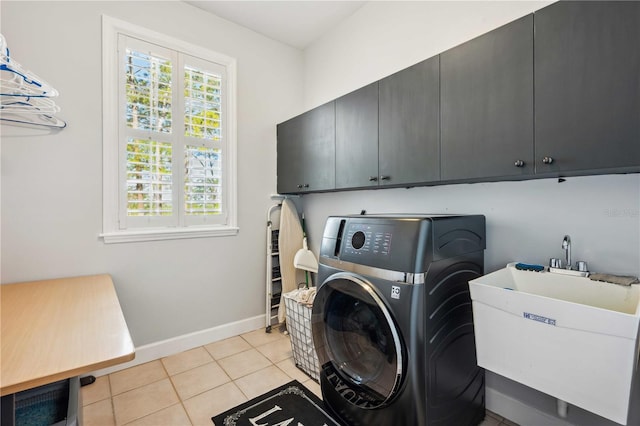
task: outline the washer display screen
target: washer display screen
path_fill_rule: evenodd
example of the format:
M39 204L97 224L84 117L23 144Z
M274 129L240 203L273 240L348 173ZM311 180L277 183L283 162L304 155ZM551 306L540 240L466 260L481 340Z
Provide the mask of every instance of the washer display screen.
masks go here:
M377 224L374 226L369 224L357 223L349 226L346 233L346 243L344 251L345 253L357 255L362 254L370 254L382 256L388 256L391 252L391 245L393 233L392 231L393 227L389 225L383 225Z

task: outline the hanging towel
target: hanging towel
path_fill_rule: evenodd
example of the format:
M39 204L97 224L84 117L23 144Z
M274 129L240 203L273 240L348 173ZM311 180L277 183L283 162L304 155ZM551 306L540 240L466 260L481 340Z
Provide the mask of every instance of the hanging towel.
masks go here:
M611 274L596 273L592 273L589 277L591 280L604 282L627 286L640 283L637 277L633 276L622 276Z
M282 204L280 219L279 236L279 246L280 266L282 281L282 290L278 313L278 320L281 324L285 319L285 304L282 295L289 292L297 289L300 282L304 282L304 271L296 269L293 265L293 260L298 250L302 248L303 232L297 210L294 203L290 199L285 199Z

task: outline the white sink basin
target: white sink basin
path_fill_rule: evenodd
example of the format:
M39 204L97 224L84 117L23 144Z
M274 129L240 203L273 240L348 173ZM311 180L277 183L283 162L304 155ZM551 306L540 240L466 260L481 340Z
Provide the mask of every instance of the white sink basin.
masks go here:
M487 369L619 423L627 424L631 385L638 368L638 344L640 317L640 285L624 286L593 281L588 278L544 272L519 271L511 264L505 268L469 282L473 309L478 364Z

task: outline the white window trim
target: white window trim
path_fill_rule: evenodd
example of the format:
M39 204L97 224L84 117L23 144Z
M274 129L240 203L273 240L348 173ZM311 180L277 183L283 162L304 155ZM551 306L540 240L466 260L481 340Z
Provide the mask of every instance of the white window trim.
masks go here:
M117 243L236 235L239 230L237 222L237 163L236 70L237 66L235 59L184 41L104 15L102 20L103 104L103 231L99 236L103 238L105 243ZM215 225L159 228L140 228L123 230L119 229L119 154L118 57L114 54L118 46L118 34L123 34L163 46L169 45L190 55L224 65L227 70L227 90L229 94L227 107L228 119L226 131L227 142L225 182L227 195L226 201L228 212L227 225Z

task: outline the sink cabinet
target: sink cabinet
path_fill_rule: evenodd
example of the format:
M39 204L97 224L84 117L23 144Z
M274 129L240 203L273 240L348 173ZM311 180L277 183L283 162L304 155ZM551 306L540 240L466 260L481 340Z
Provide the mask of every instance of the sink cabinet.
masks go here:
M581 2L563 1L551 5L535 13L535 96L536 108L535 121L536 173L556 175L566 172L586 171L613 172L640 166L640 2L631 1Z
M534 174L533 155L533 15L531 14L452 49L441 54L442 154L442 177L444 181L517 176L521 177Z
M278 192L282 194L321 191L331 190L335 188L335 102L332 101L277 125L277 178Z

